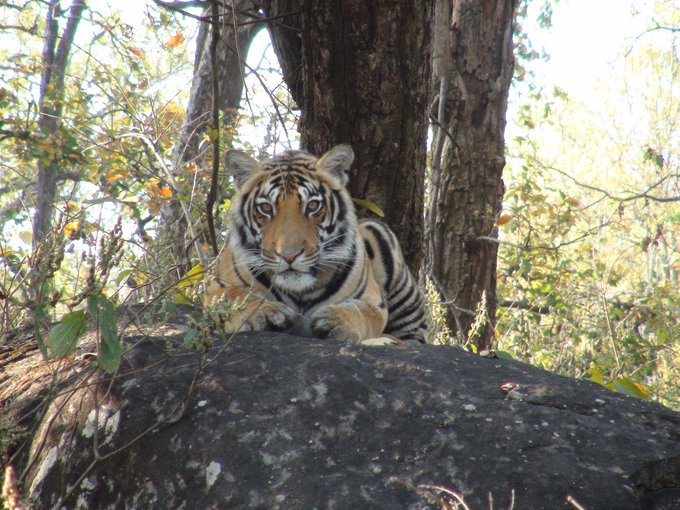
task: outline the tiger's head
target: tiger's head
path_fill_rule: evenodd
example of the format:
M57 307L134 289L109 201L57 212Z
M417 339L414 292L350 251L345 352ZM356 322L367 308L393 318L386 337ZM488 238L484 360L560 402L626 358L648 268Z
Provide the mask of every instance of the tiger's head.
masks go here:
M265 278L276 286L291 292L302 292L314 288L327 275L357 256L356 250L357 222L353 205L346 187L349 169L354 157L350 145L338 145L319 158L303 151L288 151L260 163L242 151L232 150L225 155L225 170L235 177L235 185L238 191L231 208L229 241L239 264L246 264L253 275Z

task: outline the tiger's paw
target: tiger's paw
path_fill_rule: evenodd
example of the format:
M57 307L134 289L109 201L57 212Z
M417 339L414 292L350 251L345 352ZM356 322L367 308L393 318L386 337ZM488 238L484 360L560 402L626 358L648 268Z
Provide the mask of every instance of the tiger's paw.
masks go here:
M388 346L403 345L403 341L397 338L390 335L383 335L383 336L365 339L360 342L361 345L374 347L375 346Z
M265 312L266 320L268 328L265 329L273 329L277 331L282 331L291 327L296 319L296 313L285 305L280 305L278 306L271 306L271 308Z
M295 320L295 313L289 308L282 304L260 303L255 309L244 311L230 320L225 328L225 332L265 331L283 331L291 327Z
M320 309L313 314L311 318L311 328L313 335L319 338L327 338L354 343L360 343L362 340L362 335L358 328L351 327L350 321L344 315L341 307L331 305Z

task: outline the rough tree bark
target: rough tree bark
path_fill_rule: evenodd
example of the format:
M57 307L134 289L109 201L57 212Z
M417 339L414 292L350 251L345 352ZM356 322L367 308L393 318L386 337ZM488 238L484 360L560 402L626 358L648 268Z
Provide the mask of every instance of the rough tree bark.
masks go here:
M41 79L39 104L40 114L38 125L41 134L55 143L59 142L58 138L62 120L65 75L73 41L79 22L86 7L85 0L74 0L68 12L68 20L63 31L60 35L58 18L61 9L60 0L50 0L46 18L46 31L43 45L42 58L43 69ZM52 227L57 191L61 168L57 156L49 155L38 160L36 210L33 220L33 249L43 242ZM40 290L46 282L40 281L38 268L34 268L32 285L34 297L38 302L41 298Z
M291 92L301 110L301 145L312 153L321 154L337 143L350 143L356 155L350 190L354 197L368 199L379 205L385 213L387 222L400 238L409 267L417 274L422 258L423 195L427 126L426 115L429 91L431 27L434 0L410 0L401 2L349 0L343 2L303 0L267 1L266 13L275 20L270 26L275 42L275 47Z
M227 9L220 7L223 16L220 20L219 28L220 36L216 49L217 72L220 91L217 106L222 113L221 125L226 126L236 120L238 108L242 97L246 55L254 37L263 25L252 21L257 15L257 8L254 2L246 0L232 2ZM183 125L173 156L172 173L180 176L189 163L196 163L207 171L210 166L207 162L211 144L202 144L207 129L211 124L211 117L213 104L210 24L206 22L201 25L198 37L192 85ZM160 232L167 234L161 243L168 242L171 253L171 260L174 261L178 277L182 276L189 267L187 254L192 243L198 240L189 238L188 220L177 200L172 200L161 212ZM167 265L162 269L167 272ZM204 14L209 15L208 9Z
M513 71L512 28L517 0L437 0L433 48L433 88L439 99L433 114L435 125L432 152L432 175L426 233L427 272L447 304L447 326L463 340L468 334L483 293L486 297L486 326L471 340L480 349L488 348L493 338L496 303L497 217L500 211L504 188L501 175L504 164L504 133L508 93Z

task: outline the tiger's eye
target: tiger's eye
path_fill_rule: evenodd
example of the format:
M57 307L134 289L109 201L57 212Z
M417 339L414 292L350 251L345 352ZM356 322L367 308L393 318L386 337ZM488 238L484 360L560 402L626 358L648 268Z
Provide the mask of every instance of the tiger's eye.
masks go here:
M319 212L322 208L322 202L318 200L311 200L307 203L306 208L306 214L315 214Z
M273 206L268 203L264 202L256 205L257 212L262 215L265 216L271 216L273 212Z

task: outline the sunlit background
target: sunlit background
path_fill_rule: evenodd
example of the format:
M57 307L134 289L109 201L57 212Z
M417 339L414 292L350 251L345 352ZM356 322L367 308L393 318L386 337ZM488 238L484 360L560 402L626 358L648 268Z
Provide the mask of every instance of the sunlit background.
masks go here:
M567 375L590 378L618 390L679 406L680 352L679 232L680 218L680 8L674 0L561 0L529 2L526 15L521 17L516 76L510 91L506 135L505 199L502 215L498 219L499 237L497 349L506 354ZM198 22L142 1L91 2L78 30L67 79L72 107L65 118L81 181L66 183L68 199L57 205L67 216L64 232L69 238L65 260L57 278L65 296L76 293L85 280L85 262L119 216L123 217L126 251L106 290L111 297L121 303L148 277L138 272L138 258L148 255L140 238L157 236L155 217L173 194L164 182L191 85ZM244 148L258 155L297 146L296 112L288 98L267 33L263 30L251 46L241 120L224 144ZM0 145L0 280L13 292L21 293L16 268L27 262L31 250L32 180L38 149L6 137ZM42 34L2 30L0 38L0 88L3 92L0 110L6 128L32 127L37 119ZM178 178L192 205L205 203L197 190L208 181L208 170L197 165ZM3 7L5 19L30 25L38 7L19 12ZM154 141L156 154L150 155L139 141L141 135ZM286 121L283 127L272 108L273 96Z

